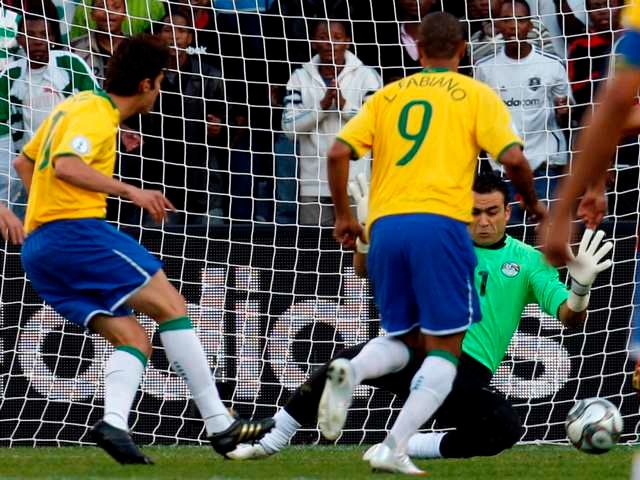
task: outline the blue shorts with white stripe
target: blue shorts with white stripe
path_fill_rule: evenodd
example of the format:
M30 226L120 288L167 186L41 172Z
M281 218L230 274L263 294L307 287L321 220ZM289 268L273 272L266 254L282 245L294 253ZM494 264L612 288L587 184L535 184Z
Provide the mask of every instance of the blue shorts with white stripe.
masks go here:
M125 316L133 313L126 303L132 295L149 282L152 276L163 267L161 262L129 236L119 231L103 220L97 219L58 220L42 225L28 236L22 248L22 261L23 267L35 291L60 314L73 323L88 329L90 320L96 315Z
M368 273L373 286L375 299L380 311L382 327L391 335L400 335L414 329L420 328L423 333L438 336L448 335L465 331L471 324L481 319L478 297L474 285L474 269L477 262L466 224L448 217L432 214L407 214L385 216L375 221L371 228L370 248L368 258Z

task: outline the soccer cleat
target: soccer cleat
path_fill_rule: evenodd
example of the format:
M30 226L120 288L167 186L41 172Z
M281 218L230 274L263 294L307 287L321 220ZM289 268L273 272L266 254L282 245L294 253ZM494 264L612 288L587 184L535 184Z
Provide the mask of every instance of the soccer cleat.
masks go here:
M341 432L346 421L348 410L351 405L354 386L353 375L353 371L349 360L343 359L335 359L329 366L327 370L327 377L318 408L318 425L324 437L329 440L333 440L337 439Z
M375 455L377 451L377 450L384 444L380 443L378 444L372 445L364 454L362 459L367 462Z
M239 444L244 443L253 442L260 439L275 426L275 421L271 418L256 421L252 421L238 418L225 430L214 434L207 438L216 452L226 457L228 453L234 450Z
M141 451L133 441L130 435L127 431L114 427L101 420L94 425L89 432L89 438L105 451L120 464L154 464L152 460L141 452Z
M428 473L416 467L406 454L401 454L389 448L387 445L380 444L371 448L370 450L375 449L368 459L370 465L374 472L379 472L400 473L415 476L427 476Z
M260 443L254 444L241 444L237 445L235 449L227 454L226 457L233 460L255 460L269 457L270 456L278 452L268 453Z

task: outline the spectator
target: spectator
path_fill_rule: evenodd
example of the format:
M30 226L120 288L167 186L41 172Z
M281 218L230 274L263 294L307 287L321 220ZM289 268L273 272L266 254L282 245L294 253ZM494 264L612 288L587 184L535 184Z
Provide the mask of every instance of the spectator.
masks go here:
M506 45L498 51L486 57L475 65L476 78L490 85L501 97L510 110L516 127L524 141L526 155L536 178L535 185L539 198L549 199L568 160L568 148L566 139L560 125L567 120L570 93L566 72L560 59L540 50L529 42L532 25L528 4L522 0L514 0L503 4L500 12L502 19L495 23L499 33ZM522 220L521 211L512 221L517 222Z
M551 35L551 40L554 46L555 51L562 60L566 60L567 48L567 38L582 34L585 30L585 25L587 21L586 3L585 0L527 0L532 12L532 15L540 19Z
M282 128L290 138L299 143L300 208L299 213L299 223L307 225L333 225L334 217L327 178L326 153L336 135L345 123L356 114L365 100L381 86L381 79L373 69L364 65L348 48L351 40L345 24L338 21L318 21L312 28L312 47L317 53L310 61L295 71L288 82L282 124ZM359 162L349 171L352 176L368 168L367 162Z
M105 68L108 60L124 38L122 25L126 18L126 14L124 0L94 0L90 16L97 26L89 34L72 40L72 50L85 60L93 69L94 74L101 84L106 76Z
M358 20L354 22L356 44L355 49L360 58L367 64L381 69L383 79L385 84L394 81L421 70L416 42L420 20L434 8L435 0L396 0L390 5L384 0L380 0L374 8L354 1L353 16ZM366 21L367 15L371 16L371 21Z
M17 51L18 45L16 37L18 32L18 24L20 17L16 11L9 9L0 7L0 21L3 26L2 30L0 30L0 71L2 71L11 61L15 52Z
M615 0L588 0L589 18L589 24L588 31L583 35L573 39L569 42L568 57L568 71L574 98L576 106L573 111L574 115L572 119L576 125L581 124L583 114L593 104L597 90L609 76L609 66L612 49L620 28L619 10L620 2Z
M152 22L161 19L165 14L165 10L164 3L160 0L126 0L125 6L126 6L127 17L123 23L122 30L126 35L131 35L148 31L150 29ZM95 30L96 26L95 20L87 12L87 7L93 6L94 0L83 0L85 4L80 4L76 8L69 34L70 40L89 34L86 29Z
M502 46L504 39L494 19L499 18L505 3L511 3L511 0L491 0L491 10L487 0L470 0L471 26L484 18L481 28L473 33L469 40L468 53L471 62L475 64L486 57L497 53ZM539 19L528 18L529 27L527 37L530 43L546 53L557 56L549 31ZM530 8L527 3L526 8L530 13Z
M48 20L40 13L26 13L20 24L18 42L28 58L19 58L8 65L0 76L0 173L0 201L11 201L16 202L23 192L19 178L9 182L9 175L11 171L11 162L22 146L33 134L55 106L65 98L79 91L99 88L87 64L78 56L69 52L58 50L50 50L50 39L59 40L58 32L52 20Z
M143 181L164 185L166 195L178 209L189 214L181 213L172 217L169 223L178 224L191 223L200 224L207 223L207 216L210 210L220 217L220 195L209 199L211 188L219 192L224 183L220 177L222 170L221 145L226 145L226 117L224 85L221 72L196 54L189 54L188 49L192 44L194 34L190 12L181 8L172 11L162 19L162 23L159 27L160 35L174 50L173 63L165 74L161 87L161 92L151 115L143 117L142 131L145 136L143 143Z

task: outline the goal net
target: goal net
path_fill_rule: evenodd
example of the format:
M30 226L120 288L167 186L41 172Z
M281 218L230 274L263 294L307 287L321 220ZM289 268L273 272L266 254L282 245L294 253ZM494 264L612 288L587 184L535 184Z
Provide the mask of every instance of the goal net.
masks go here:
M571 154L581 116L588 111L609 69L612 47L620 34L618 1L596 11L588 11L584 0L560 2L565 10L556 12L556 1L529 0L529 12L516 5L506 19L479 0L368 1L203 0L178 3L119 1L26 0L4 3L0 55L4 71L0 77L0 191L18 214L26 201L9 162L54 105L75 91L102 84L111 50L123 35L150 29L180 49L168 71L153 113L122 128L117 175L128 183L163 190L179 209L164 225L156 224L126 201L111 198L107 218L162 259L167 275L184 296L224 402L244 416L271 416L310 374L344 347L361 343L382 333L369 283L354 276L351 252L342 251L333 240L325 157L336 133L370 95L385 83L418 70L415 29L421 11L444 8L464 20L471 46L460 70L490 83L509 107L535 168L537 190L548 199ZM615 244L612 268L600 275L592 293L588 319L583 329L567 330L535 305L529 305L492 384L516 406L525 427L522 441L563 442L565 416L577 399L605 396L621 409L625 422L624 442L637 442L638 402L629 384L632 365L628 347L636 288L636 235L638 204L638 138L625 138L618 149L609 187L609 213L602 227ZM112 350L105 341L66 322L35 294L21 267L19 248L3 244L0 249L0 352L0 443L5 446L85 443L87 429L103 415L103 367ZM139 316L155 346L129 420L136 439L143 443L202 442L204 428L184 382L170 369L152 320ZM380 442L402 404L390 394L370 387L358 387L341 443ZM519 61L503 51L514 16L527 26L531 52L521 45ZM47 73L26 57L39 51L38 18L46 19ZM534 226L515 213L507 231L515 237L534 242ZM305 425L293 441L314 442L321 440L315 425ZM13 10L25 19L27 38L14 40L17 25ZM368 173L371 158L350 165ZM328 57L345 62L343 69L317 59ZM518 68L530 54L536 57L526 69ZM480 168L492 168L490 159L482 159Z

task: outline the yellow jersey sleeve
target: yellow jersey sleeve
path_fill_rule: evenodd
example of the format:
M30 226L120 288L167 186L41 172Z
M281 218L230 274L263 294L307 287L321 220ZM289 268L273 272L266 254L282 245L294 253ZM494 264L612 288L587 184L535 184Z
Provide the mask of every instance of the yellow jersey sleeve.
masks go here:
M75 115L68 118L66 122L61 122L61 128L57 129L52 140L50 156L54 162L56 157L68 155L77 156L89 165L93 164L97 158L101 158L105 149L105 144L110 145L115 142L112 129L100 122L96 124L96 120L93 116L90 123L85 115Z
M375 103L377 95L374 94L362 107L358 113L349 121L337 135L337 140L343 142L351 148L352 152L352 158L357 159L361 158L369 152L373 145L376 118L375 111Z
M22 149L22 153L31 161L36 162L42 145L48 129L48 122L42 122L42 123L33 136Z
M476 141L481 148L490 154L493 159L499 161L502 153L507 149L515 144L523 145L523 142L513 130L510 112L495 92L488 87L485 87L479 93L479 105L477 110L476 133L477 136Z
M640 0L627 0L627 4L623 13L623 23L626 27L631 29L640 30Z

